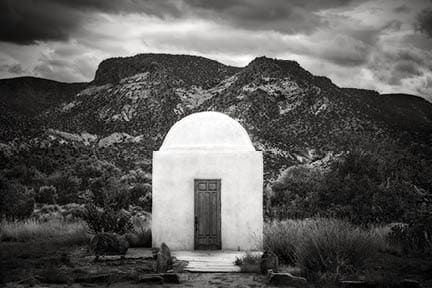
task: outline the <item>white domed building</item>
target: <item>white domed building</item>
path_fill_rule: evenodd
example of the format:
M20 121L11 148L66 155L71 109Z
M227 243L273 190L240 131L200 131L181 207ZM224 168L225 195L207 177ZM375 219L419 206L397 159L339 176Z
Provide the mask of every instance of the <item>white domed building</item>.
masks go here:
M262 152L255 150L245 129L236 121L223 113L215 112L202 112L189 115L176 123L170 129L159 151L153 152L152 237L153 247L159 247L163 241L173 250L262 250L263 216L263 163Z

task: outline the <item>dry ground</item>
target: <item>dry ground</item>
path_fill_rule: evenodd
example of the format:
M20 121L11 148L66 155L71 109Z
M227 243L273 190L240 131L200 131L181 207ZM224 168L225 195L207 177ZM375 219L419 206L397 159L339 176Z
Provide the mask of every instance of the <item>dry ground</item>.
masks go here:
M71 285L73 287L117 287L141 287L144 285L134 280L140 275L152 272L154 262L151 258L139 259L112 259L95 262L90 258L86 246L66 246L62 243L38 241L29 243L6 242L0 243L0 286L7 284L11 287L43 284L50 287L62 287ZM154 287L266 287L266 278L260 275L245 273L179 273L181 284L151 285ZM177 263L176 268L180 270L183 263Z
M153 259L127 259L123 260L117 259L102 261L96 263L89 259L86 247L59 242L36 241L23 243L13 242L0 242L0 287L7 284L11 287L24 287L34 284L42 284L46 287L126 287L140 287L147 286L136 282L136 278L140 275L152 272L153 264ZM370 276L376 279L408 278L419 280L426 287L432 287L432 259L421 257L406 258L384 254L374 264L377 272ZM241 273L180 273L181 284L152 285L152 287L267 287L265 277L257 274ZM181 262L177 268L181 268Z

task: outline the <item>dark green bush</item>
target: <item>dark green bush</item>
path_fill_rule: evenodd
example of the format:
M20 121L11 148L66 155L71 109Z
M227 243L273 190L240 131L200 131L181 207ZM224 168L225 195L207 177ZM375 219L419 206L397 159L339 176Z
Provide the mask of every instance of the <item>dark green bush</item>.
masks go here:
M414 216L412 220L408 224L404 224L394 225L391 229L391 231L388 236L390 242L397 245L400 245L402 249L405 253L411 254L432 255L432 210L425 205L417 211L418 215Z
M84 220L87 222L88 226L92 233L96 233L109 232L116 233L122 235L134 230L133 224L131 220L131 216L126 212L122 210L116 211L109 207L99 208L92 204L88 204L85 209Z
M10 220L21 220L29 217L32 213L34 209L34 192L21 184L11 183L7 180L3 178L0 178L0 218Z
M38 194L37 192L35 196L35 200L37 203L46 204L56 204L57 201L56 201L58 197L56 188L54 186L50 185L51 186L41 186L39 189Z

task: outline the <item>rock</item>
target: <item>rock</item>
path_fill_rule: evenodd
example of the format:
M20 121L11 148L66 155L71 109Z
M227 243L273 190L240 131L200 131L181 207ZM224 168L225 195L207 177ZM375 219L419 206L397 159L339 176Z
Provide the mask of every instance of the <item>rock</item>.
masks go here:
M139 245L139 239L138 235L137 235L134 233L128 233L124 235L126 236L125 237L128 242L130 247L138 247Z
M277 255L272 252L269 251L265 251L261 257L260 268L262 274L266 274L269 269L270 269L275 272L278 272L278 259Z
M305 278L301 277L293 276L292 274L288 273L278 273L270 272L269 275L269 284L276 285L282 285L292 287L300 288L307 287L307 282Z
M96 260L98 260L99 256L108 255L125 255L129 247L129 243L125 238L113 233L99 233L92 238L90 242L90 249L92 253L96 256Z
M155 269L157 273L164 273L168 271L170 269L172 269L172 260L170 251L168 247L165 243L162 243L161 246L160 252L158 252L156 262L156 269Z
M179 284L180 282L178 275L175 273L161 273L161 275L165 283L170 283Z
M161 275L157 274L145 274L139 276L138 281L140 283L147 283L158 284L162 284L164 283L164 279Z

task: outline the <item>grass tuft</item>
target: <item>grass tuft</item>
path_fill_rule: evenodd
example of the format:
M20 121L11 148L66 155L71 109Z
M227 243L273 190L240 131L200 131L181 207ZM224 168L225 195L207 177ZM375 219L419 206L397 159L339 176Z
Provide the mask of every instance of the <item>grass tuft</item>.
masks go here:
M300 267L306 277L312 280L319 280L319 278L328 278L337 279L341 276L356 271L360 271L367 268L368 261L373 260L379 252L385 250L387 245L381 231L374 229L366 230L362 229L342 220L318 218L318 219L275 221L265 225L264 242L265 249L272 251L277 255L282 263L296 265Z
M71 244L76 244L85 243L88 239L87 226L82 222L67 222L62 220L54 219L44 222L33 219L27 219L29 220L22 221L8 222L4 221L0 223L0 241L10 241L23 242L43 240L60 240L65 241Z

